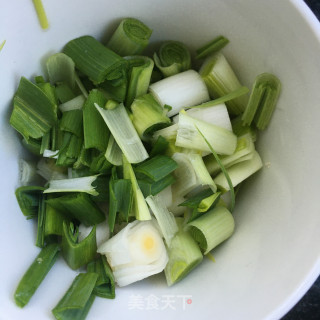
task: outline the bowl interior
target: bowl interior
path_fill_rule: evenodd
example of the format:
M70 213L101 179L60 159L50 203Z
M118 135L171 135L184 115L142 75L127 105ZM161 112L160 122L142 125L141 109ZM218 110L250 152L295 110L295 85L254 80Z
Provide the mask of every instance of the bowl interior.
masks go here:
M30 78L43 72L43 63L50 54L60 51L66 42L78 36L90 34L105 42L122 17L132 16L140 19L153 29L151 49L160 41L170 39L183 41L193 49L221 34L229 38L231 42L223 51L244 85L251 86L256 75L263 72L275 73L282 80L283 90L269 129L259 135L257 147L265 164L264 168L244 184L238 196L235 211L236 231L233 237L213 251L216 263L207 259L182 282L168 289L162 274L116 291L116 301L96 299L87 319L105 319L105 313L125 319L129 313L133 317L160 319L172 319L182 312L185 319L193 319L201 314L204 319L213 316L217 319L248 319L279 318L298 300L316 278L320 269L320 204L318 200L319 163L320 153L316 139L318 135L320 66L320 28L315 18L302 1L208 0L180 0L176 1L166 0L102 1L57 0L44 2L51 28L45 32L41 30L31 2L6 2L0 22L0 42L6 38L6 43L0 54L1 117L0 162L3 171L0 184L3 209L1 248L3 258L1 266L2 284L0 291L0 305L9 319L24 318L51 318L50 312L70 285L76 273L68 269L62 260L55 265L25 309L21 310L14 305L13 294L18 281L38 252L35 246L35 231L33 225L21 215L13 193L18 184L18 158L24 155L18 137L8 124L13 94L22 75ZM157 302L153 308L147 308L150 298Z

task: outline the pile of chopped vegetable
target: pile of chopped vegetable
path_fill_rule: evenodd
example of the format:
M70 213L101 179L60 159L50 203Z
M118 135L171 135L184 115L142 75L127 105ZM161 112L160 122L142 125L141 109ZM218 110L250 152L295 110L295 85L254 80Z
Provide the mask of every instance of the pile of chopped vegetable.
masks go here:
M123 20L105 45L91 36L83 36L67 43L62 52L50 56L46 64L49 80L37 75L34 83L23 77L15 94L10 123L21 135L24 147L36 156L34 162L20 159L21 186L16 190L16 198L24 216L37 222L36 244L41 251L20 281L14 296L18 307L24 308L60 255L73 270L81 270L66 293L52 311L56 319L84 319L96 296L111 299L115 298L115 285L124 286L164 271L169 287L181 280L197 266L209 252L233 234L235 224L232 213L235 205L235 193L242 182L262 167L262 161L254 146L258 131L267 128L280 91L280 82L274 75L266 73L257 76L251 91L242 85L221 50L230 41L221 35L196 51L196 59L203 62L199 72L192 69L192 54L186 45L178 41L164 41L152 57L141 55L148 44L152 30L137 19L129 18Z

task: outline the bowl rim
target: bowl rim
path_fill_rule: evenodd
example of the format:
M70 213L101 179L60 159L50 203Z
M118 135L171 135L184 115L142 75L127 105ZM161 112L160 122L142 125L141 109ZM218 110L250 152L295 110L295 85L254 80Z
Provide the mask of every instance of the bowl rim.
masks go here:
M320 275L320 254L317 260L313 266L310 269L309 273L305 276L303 280L290 295L285 300L280 306L271 312L269 314L267 318L270 319L280 319L288 313L303 297L315 282ZM289 1L301 16L306 24L317 39L320 45L320 22L318 19L304 0L289 0Z

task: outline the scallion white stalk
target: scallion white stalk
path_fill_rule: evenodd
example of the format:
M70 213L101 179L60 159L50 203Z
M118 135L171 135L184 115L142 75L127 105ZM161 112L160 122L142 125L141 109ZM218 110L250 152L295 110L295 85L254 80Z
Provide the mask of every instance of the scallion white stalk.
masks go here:
M178 127L178 125L176 124L174 124L170 126L156 131L154 132L153 137L154 140L157 140L159 136L161 136L167 140L173 140L175 141L177 133Z
M150 220L151 216L149 210L142 192L139 186L135 175L133 169L131 165L125 157L124 155L122 160L123 166L123 171L124 179L128 179L131 181L133 193L133 203L134 213L137 220Z
M168 261L168 256L161 236L155 224L155 221L135 221L129 224L113 237L98 247L98 253L106 255L108 261L113 272L115 279L119 286L124 286L143 279L157 273L163 271Z
M120 166L122 163L122 152L112 135L110 135L108 142L108 144L105 155L106 159L112 164L116 166Z
M184 278L187 274L191 271L202 261L203 257L201 252L197 244L194 240L189 233L181 230L175 236L172 240L169 250L169 260L166 266L165 270L165 274L168 286L170 286Z
M247 133L237 139L237 146L234 153L228 156L221 156L220 159L225 168L227 168L239 162L243 161L248 160L247 155L251 154L250 158L252 158L252 154L255 148L251 134ZM208 170L211 175L216 175L221 169L220 165L216 160L213 155L209 155L204 158L205 164Z
M208 57L204 62L199 72L205 82L209 92L210 96L212 99L224 96L240 88L241 85L238 79L224 55L222 53L218 53ZM226 103L229 112L234 115L238 115L244 111L248 98L247 96L241 96L237 98L232 100L231 100Z
M168 208L172 205L172 187L170 184L169 186L162 190L158 195L165 206Z
M37 164L37 173L42 176L45 180L49 181L50 180L57 180L66 179L68 178L65 167L56 166L55 164L55 160L46 158L41 158Z
M185 112L181 111L179 115L179 119L177 135L176 140L176 146L192 149L196 149L200 151L205 151L210 152L210 148L201 136L197 128L202 132L205 132L206 138L218 154L231 155L235 150L237 141L237 137L230 131L228 130L206 122L201 120L196 119L186 114Z
M97 179L98 175L93 175L95 176L91 176L76 178L69 179L53 180L49 181L49 188L44 191L44 193L66 192L83 192L96 196L99 194L96 190L94 186L92 186L92 183Z
M63 112L69 111L71 110L82 109L83 106L85 101L86 100L84 95L80 95L64 103L59 105L59 109Z
M40 177L39 176L37 173L35 165L29 161L27 161L23 159L19 159L19 180L21 185L24 186L30 184L30 183L38 181Z
M151 195L146 198L146 202L147 202L155 217L159 225L160 229L168 247L170 247L172 239L178 231L178 227L176 223L175 219L172 213L168 211L167 207L165 205L161 200L161 199L158 195L154 196Z
M198 184L202 186L203 187L208 186L214 193L217 191L217 187L209 173L204 163L203 159L201 155L197 153L188 153L187 156L193 167L194 171L196 175Z
M233 187L237 186L237 185L262 168L263 164L261 159L258 153L254 150L252 159L238 163L228 168L227 171L232 183ZM217 186L222 190L229 191L230 189L229 185L223 173L219 173L214 179Z
M224 103L212 107L198 108L193 108L186 111L186 114L196 119L201 120L206 122L226 129L230 131L232 131L232 127L228 111L227 110L226 106ZM176 115L173 120L176 123L180 122L179 121L179 115Z
M138 163L143 161L148 158L148 154L137 133L133 125L123 104L122 103L113 109L107 110L102 108L96 104L95 105L97 109L100 113L107 125L119 147L127 159L131 163Z
M193 237L198 243L200 247L204 252L205 255L221 243L227 239L231 236L234 230L235 223L232 214L224 207L216 207L200 217L193 221L188 224L188 229Z
M59 150L54 151L46 149L45 151L44 149L43 156L43 157L48 158L50 158L57 159L58 157Z
M205 102L209 100L209 96L207 88L200 75L196 71L192 70L189 70L184 72L168 77L150 85L149 90L162 106L167 105L173 108L166 114L170 117L178 113L182 108L189 107Z

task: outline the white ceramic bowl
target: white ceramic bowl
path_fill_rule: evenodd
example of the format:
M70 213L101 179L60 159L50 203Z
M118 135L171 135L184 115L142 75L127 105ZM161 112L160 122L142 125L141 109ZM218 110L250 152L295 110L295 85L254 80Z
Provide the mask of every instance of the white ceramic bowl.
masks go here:
M235 211L236 231L232 238L213 252L217 263L206 260L183 281L171 288L167 287L163 276L158 276L118 290L116 300L96 299L87 319L103 319L110 318L169 319L179 318L190 319L276 319L285 314L302 296L320 273L320 203L319 199L320 155L318 144L320 111L319 107L320 93L320 25L304 3L297 0L151 0L135 0L47 1L43 0L51 26L48 31L41 31L31 1L11 1L1 5L0 40L8 40L0 54L1 122L0 146L1 190L1 254L0 319L52 319L51 311L70 285L76 273L67 268L62 260L56 264L26 307L22 310L16 307L13 300L13 293L20 278L39 250L34 246L36 232L31 222L24 219L15 200L14 191L18 184L18 158L22 153L17 134L8 126L12 97L21 75L31 78L42 72L41 64L49 54L59 51L68 40L88 33L104 41L122 17L131 16L139 18L154 30L152 41L175 39L183 41L194 48L220 34L227 36L232 42L223 50L244 84L250 87L256 75L265 71L277 74L283 83L283 91L270 127L260 135L258 148L265 163L271 164L246 183L239 195ZM145 309L153 296L162 310ZM137 301L141 303L142 310L132 309ZM170 298L173 310L164 302ZM193 303L183 304L188 297Z

